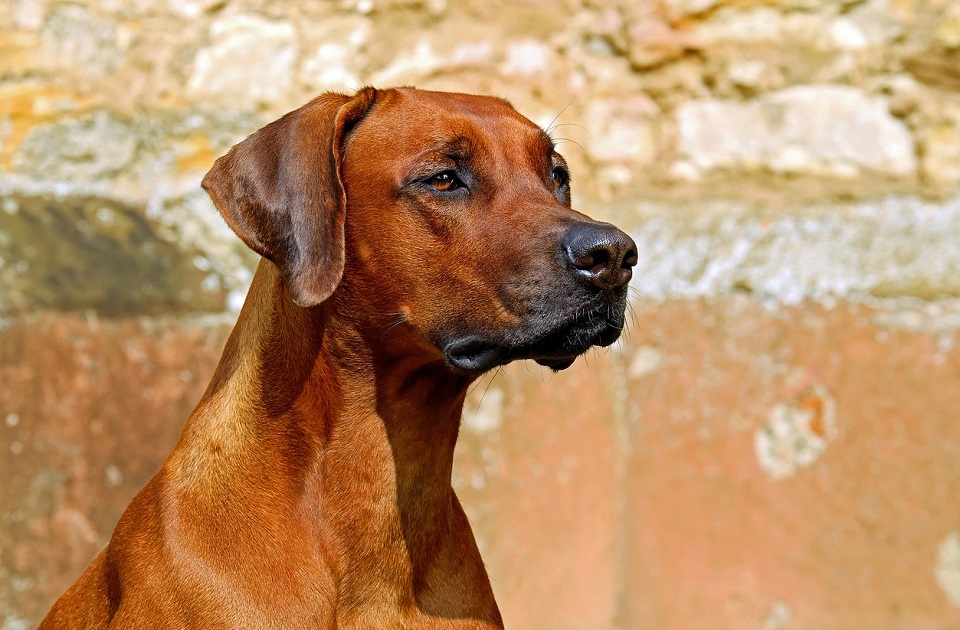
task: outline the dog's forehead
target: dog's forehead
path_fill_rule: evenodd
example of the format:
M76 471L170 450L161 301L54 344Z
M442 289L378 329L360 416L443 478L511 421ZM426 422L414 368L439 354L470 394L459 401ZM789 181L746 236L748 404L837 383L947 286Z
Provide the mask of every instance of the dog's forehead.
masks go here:
M455 114L512 119L534 125L517 112L508 100L499 97L451 92L444 92L406 88L399 88L383 92L385 105L404 111L415 112L427 112Z
M455 138L467 135L495 135L501 144L505 138L533 148L539 152L545 144L552 146L547 135L534 123L522 115L506 100L498 97L458 93L438 92L408 88L381 91L378 95L377 103L370 115L368 129L375 128L378 135L388 135L413 150L416 144L430 145L446 138Z

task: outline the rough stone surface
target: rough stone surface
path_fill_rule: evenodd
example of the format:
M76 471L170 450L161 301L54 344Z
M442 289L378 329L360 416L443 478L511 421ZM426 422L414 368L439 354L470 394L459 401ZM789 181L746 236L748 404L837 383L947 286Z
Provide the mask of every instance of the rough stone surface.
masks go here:
M960 532L952 531L939 546L937 556L936 576L938 584L952 603L960 609Z
M925 129L922 139L924 150L922 158L923 174L931 179L940 183L955 184L960 183L960 100L955 103L944 104L937 113L933 123L929 128Z
M229 282L218 265L211 263L199 250L184 246L183 241L157 232L156 225L144 219L142 211L108 200L93 198L56 199L51 197L9 197L0 197L0 281L9 289L0 296L0 313L24 314L35 308L97 312L109 316L136 314L159 314L201 310L220 311L226 304Z
M133 160L136 150L136 139L130 125L106 111L99 111L74 120L66 120L32 129L22 141L12 158L14 168L39 180L55 181L83 179L87 180L100 179L116 175Z
M838 433L836 404L831 394L822 385L813 387L797 395L795 400L788 404L776 404L766 425L755 432L754 447L760 467L773 479L781 479L793 476L803 467L809 467L817 461Z
M750 203L695 204L691 206L642 205L623 221L638 244L640 261L632 287L637 295L649 299L691 298L738 292L750 293L770 303L797 304L810 300L833 304L839 300L868 301L873 298L908 298L933 299L960 296L960 251L952 245L960 231L960 198L935 204L911 197L889 197L877 202L812 206L788 215Z
M324 30L314 34L316 43L306 57L301 68L299 78L301 82L318 92L332 91L343 92L354 92L364 84L359 75L360 69L359 59L370 36L372 28L368 21L358 16L345 16L323 22Z
M587 119L593 122L591 126L592 136L588 151L593 159L599 162L610 162L628 165L650 165L656 158L656 146L654 121L660 109L648 98L637 96L630 98L599 100L593 103L587 112Z
M273 22L254 15L235 15L217 21L210 28L211 45L198 51L188 86L189 91L198 97L206 97L218 100L245 99L260 103L266 103L282 98L291 87L296 56L296 35L293 25L287 22Z
M90 75L103 75L114 71L120 63L122 52L119 48L117 23L108 17L100 15L86 7L68 4L56 5L46 18L40 32L42 45L46 52L56 61L58 66ZM21 19L31 22L31 18L21 13Z
M849 177L864 169L904 178L916 174L917 165L913 139L907 127L890 114L888 104L880 97L870 97L857 89L840 86L798 86L775 92L745 103L717 101L689 102L677 110L678 152L682 167L692 167L697 172L719 169L765 169L779 173L809 173Z

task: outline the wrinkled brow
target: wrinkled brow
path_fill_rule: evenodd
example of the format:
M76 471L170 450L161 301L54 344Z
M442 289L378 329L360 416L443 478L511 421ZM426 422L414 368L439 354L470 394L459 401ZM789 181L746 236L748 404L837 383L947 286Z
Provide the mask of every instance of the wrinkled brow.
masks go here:
M448 140L443 140L434 147L431 152L438 153L455 160L466 160L473 152L473 144L467 136L457 136Z

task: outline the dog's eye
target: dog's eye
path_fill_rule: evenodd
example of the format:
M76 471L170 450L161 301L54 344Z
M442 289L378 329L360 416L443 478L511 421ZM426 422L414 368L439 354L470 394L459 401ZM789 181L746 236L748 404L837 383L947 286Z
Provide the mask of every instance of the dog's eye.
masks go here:
M435 189L441 192L448 192L456 190L463 187L463 184L454 171L450 170L436 174L425 181L426 183Z
M552 170L552 177L557 188L562 188L569 184L570 176L566 168L558 166Z

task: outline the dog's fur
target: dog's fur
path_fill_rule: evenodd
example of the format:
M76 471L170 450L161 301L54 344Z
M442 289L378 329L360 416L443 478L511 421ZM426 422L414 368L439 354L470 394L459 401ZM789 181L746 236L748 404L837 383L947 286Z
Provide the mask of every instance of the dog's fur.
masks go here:
M40 628L190 628L501 629L501 617L467 519L450 485L453 453L467 388L482 372L516 359L530 359L563 370L591 346L612 344L623 326L626 287L637 253L631 240L610 225L594 222L570 208L569 175L549 136L501 99L409 89L365 89L352 97L326 94L253 134L217 161L202 183L231 228L263 258L213 380L186 425L175 450L122 516L109 544L51 610Z

